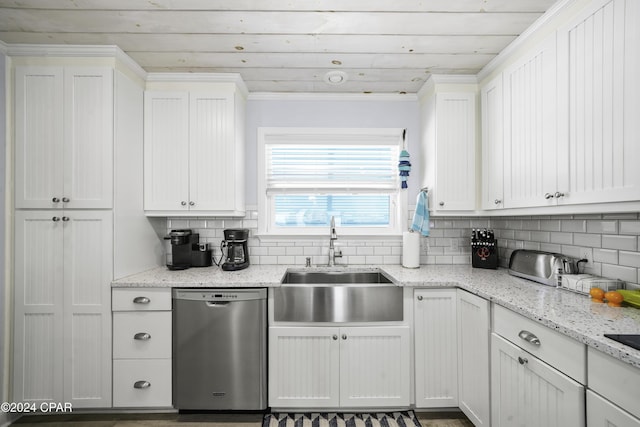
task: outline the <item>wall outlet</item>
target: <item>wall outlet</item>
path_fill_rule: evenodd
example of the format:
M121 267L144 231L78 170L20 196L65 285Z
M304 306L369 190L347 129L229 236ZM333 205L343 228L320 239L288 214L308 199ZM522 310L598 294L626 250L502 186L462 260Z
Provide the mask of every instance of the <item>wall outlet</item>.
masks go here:
M586 262L580 263L581 270L585 268L592 268L593 266L593 250L590 248L582 248L580 251L580 258L578 259L585 259L588 261Z

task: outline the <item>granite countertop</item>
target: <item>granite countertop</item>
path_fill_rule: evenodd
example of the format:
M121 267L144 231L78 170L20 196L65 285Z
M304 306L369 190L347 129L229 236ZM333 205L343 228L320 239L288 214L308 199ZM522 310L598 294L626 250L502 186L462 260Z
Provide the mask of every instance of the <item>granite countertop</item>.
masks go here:
M475 269L467 265L450 265L422 266L416 269L406 269L399 265L385 265L379 268L398 286L411 287L458 287L510 309L589 346L600 350L640 369L640 351L603 337L604 333L623 334L640 334L640 310L631 307L613 308L604 304L592 303L588 296L546 286L512 276L505 269L491 270ZM278 287L287 269L292 268L304 271L305 267L277 265L270 266L258 265L244 270L229 272L223 271L217 267L195 268L179 271L170 271L164 266L114 281L112 287ZM376 270L370 266L349 266L349 270Z

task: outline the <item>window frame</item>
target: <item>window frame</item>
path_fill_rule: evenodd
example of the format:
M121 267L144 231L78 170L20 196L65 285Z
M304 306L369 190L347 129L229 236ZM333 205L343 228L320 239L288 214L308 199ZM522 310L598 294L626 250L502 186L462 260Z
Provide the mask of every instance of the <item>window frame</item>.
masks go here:
M335 143L354 144L361 144L363 140L369 139L379 144L398 146L398 154L402 148L402 128L337 128L259 127L257 138L257 185L258 219L258 236L269 237L312 237L329 235L328 227L284 227L275 225L275 204L267 193L266 170L266 147L270 142L277 143L283 141L295 141L301 144ZM337 225L338 233L344 236L373 237L400 236L406 227L407 197L407 191L400 188L400 178L396 176L396 185L390 193L390 225L381 227L341 227ZM370 190L359 191L355 190L349 192L339 192L331 194L372 194Z

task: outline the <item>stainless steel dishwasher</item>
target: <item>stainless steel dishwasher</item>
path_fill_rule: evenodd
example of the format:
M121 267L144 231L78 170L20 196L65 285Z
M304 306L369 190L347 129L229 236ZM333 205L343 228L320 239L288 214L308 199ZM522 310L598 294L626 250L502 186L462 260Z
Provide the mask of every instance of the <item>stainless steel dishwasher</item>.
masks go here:
M266 369L266 295L266 289L173 289L173 404L179 410L264 410L267 405Z

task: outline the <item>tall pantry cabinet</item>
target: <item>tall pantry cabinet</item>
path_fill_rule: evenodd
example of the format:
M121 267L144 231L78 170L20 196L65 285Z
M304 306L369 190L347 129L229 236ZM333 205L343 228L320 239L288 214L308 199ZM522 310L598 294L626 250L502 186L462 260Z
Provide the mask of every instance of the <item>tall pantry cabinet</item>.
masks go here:
M74 408L110 407L112 403L110 282L115 278L158 265L161 259L150 249L161 244L142 208L142 134L143 73L116 47L97 48L89 58L72 47L49 52L46 47L14 47L8 52L12 63L13 81L15 175L14 256L14 337L12 400L19 402L70 402Z

